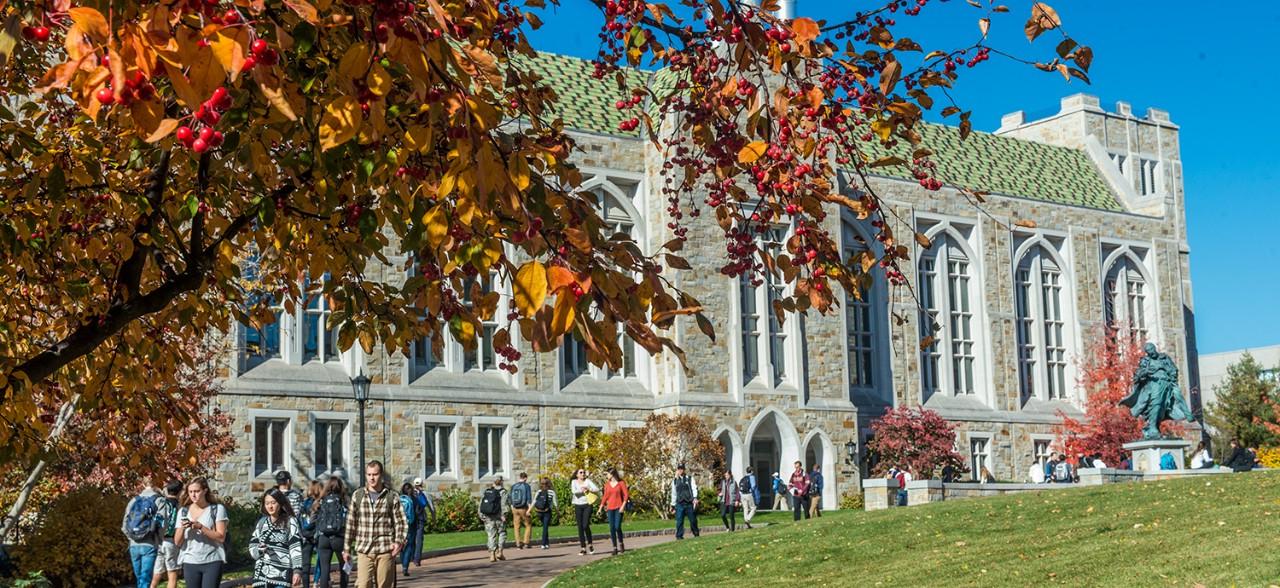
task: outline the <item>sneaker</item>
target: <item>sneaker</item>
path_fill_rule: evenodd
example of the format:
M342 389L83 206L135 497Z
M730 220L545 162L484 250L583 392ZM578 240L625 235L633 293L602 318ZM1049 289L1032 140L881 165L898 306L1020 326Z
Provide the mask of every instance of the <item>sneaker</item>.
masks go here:
M587 553L585 549L580 549L579 554L585 556Z
M549 546L547 545L541 545L540 548L544 550L550 549L549 548Z
M407 577L409 576L409 572L406 568L403 573L404 576Z
M594 554L595 553L593 545L589 545L588 548L588 550L590 554Z

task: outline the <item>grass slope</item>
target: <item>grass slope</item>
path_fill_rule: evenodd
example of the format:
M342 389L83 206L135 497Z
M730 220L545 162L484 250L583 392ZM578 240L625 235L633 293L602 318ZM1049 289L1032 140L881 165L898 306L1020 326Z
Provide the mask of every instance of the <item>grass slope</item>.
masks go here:
M1048 584L1080 586L1280 586L1280 472L1259 472L1168 481L1045 491L873 512L839 512L816 520L780 524L749 532L716 535L638 550L564 573L553 586L737 585L742 584L805 586L1024 586Z

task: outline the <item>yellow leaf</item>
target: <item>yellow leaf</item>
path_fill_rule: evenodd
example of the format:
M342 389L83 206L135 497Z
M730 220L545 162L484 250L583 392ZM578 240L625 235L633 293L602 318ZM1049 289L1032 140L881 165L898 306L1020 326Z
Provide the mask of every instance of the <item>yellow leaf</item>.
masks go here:
M379 63L374 63L366 77L367 86L372 93L378 96L386 96L390 91L392 87L392 82L390 74Z
M369 47L364 43L356 43L349 48L339 63L338 69L341 79L351 82L355 80L364 78L369 66L372 53Z
M259 88L272 106L289 120L297 121L297 116L287 99L280 79L272 68L254 68L253 74L258 83Z
M893 130L893 125L887 121L879 120L874 120L871 124L872 129L882 141L888 141Z
M541 262L534 260L525 263L517 272L513 286L513 298L517 309L526 317L533 317L544 304L546 299L548 286L546 269Z
M105 17L96 9L85 7L75 7L69 9L67 13L80 31L90 36L93 42L100 44L104 44L111 35Z
M350 96L343 96L334 100L327 105L320 125L320 142L322 151L341 145L355 136L359 128L361 120L361 112L357 98Z
M512 183L522 192L528 188L531 182L530 169L525 158L519 154L512 154L508 160L508 170Z
M413 151L423 151L429 146L430 142L431 132L430 128L421 126L412 126L406 131L404 141L407 148Z
M144 141L148 143L154 143L163 139L173 132L178 126L178 121L175 119L163 119L156 128Z
M215 37L210 45L222 68L230 73L233 82L237 79L244 63L244 59L248 51L249 41L249 28L244 26L235 26L231 27L224 27Z
M739 162L743 164L750 164L754 162L764 155L768 147L767 143L763 141L755 141L750 143L741 149L738 155Z
M450 330L457 341L465 346L474 342L476 333L475 326L472 322L464 319L456 314L450 322Z
M434 249L440 248L444 243L447 237L449 230L449 221L442 205L437 205L430 210L424 215L423 222L426 227L426 236L428 244Z
M550 323L548 327L549 335L554 338L566 334L572 326L575 315L575 311L576 297L570 292L561 292L557 296L553 310Z

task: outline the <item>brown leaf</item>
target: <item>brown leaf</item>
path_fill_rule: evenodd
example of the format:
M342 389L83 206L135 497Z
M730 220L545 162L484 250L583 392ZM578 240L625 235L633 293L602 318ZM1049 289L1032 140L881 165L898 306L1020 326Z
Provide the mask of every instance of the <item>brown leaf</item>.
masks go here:
M68 14L79 30L90 37L93 42L100 45L105 44L110 36L110 31L106 19L99 11L88 7L78 6L68 10Z
M981 18L978 22L981 34L985 38L988 34L990 26L990 18Z
M1037 227L1037 223L1035 221L1027 219L1019 219L1012 222L1016 226L1033 229Z
M791 23L791 28L796 40L802 43L807 44L813 41L820 33L819 25L812 19L805 17L795 18Z
M305 0L284 0L284 4L290 8L304 20L311 24L320 24L317 9Z
M1080 69L1086 72L1088 71L1093 59L1092 49L1086 46L1080 46L1075 52L1075 56L1074 61Z
M156 128L144 141L148 143L154 143L161 140L173 132L180 125L176 119L163 119Z
M714 327L709 319L703 313L696 313L694 316L700 331L705 335L714 343L716 339Z
M1055 10L1043 2L1038 2L1033 5L1031 16L1024 26L1024 31L1029 41L1033 41L1041 34L1045 31L1054 29L1062 24Z
M880 74L880 89L882 94L889 95L900 79L901 69L900 63L895 60L886 63Z
M922 233L918 232L915 232L914 235L916 241L922 248L927 249L931 248L932 243L928 237Z
M921 339L919 345L920 350L924 351L930 347L936 342L936 339L932 334Z

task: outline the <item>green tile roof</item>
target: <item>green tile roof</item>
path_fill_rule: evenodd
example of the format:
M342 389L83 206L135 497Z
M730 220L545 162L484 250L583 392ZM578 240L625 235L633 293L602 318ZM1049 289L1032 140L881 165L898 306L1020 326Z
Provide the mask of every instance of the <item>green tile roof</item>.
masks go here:
M1124 210L1095 166L1084 151L974 131L962 142L957 128L938 124L924 124L921 128L925 146L934 151L940 177L949 183L976 190L1049 202L1117 211ZM595 66L589 60L548 53L541 53L529 61L529 68L542 74L559 95L559 114L567 128L619 137L640 138L640 131L626 132L618 130L619 123L629 117L615 108L614 102L627 96L618 91L612 79L597 81L591 76ZM630 86L648 85L659 94L671 91L676 81L668 70L651 71L628 68L622 70ZM878 176L910 178L907 170L897 166L875 169ZM908 153L903 146L899 155Z

